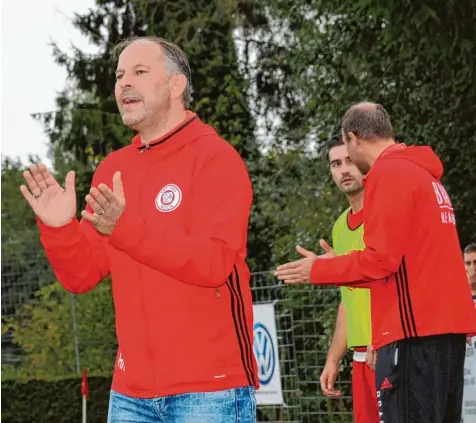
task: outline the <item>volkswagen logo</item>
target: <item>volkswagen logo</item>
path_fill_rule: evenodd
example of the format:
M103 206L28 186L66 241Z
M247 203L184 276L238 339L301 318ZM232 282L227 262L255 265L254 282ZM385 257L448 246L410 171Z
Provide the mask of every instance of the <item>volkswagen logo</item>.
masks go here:
M272 338L266 327L261 323L255 323L253 328L254 336L254 351L257 363L259 380L260 384L267 385L271 380L274 374L276 362L276 355Z

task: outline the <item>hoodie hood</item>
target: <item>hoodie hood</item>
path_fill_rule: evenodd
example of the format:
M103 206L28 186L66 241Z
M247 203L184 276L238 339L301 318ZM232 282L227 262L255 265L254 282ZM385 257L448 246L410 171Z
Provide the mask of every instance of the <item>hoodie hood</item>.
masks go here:
M390 147L384 151L378 160L399 159L403 159L411 161L428 171L432 176L439 180L440 180L443 174L443 164L430 146L411 146L409 147L402 143L398 143Z

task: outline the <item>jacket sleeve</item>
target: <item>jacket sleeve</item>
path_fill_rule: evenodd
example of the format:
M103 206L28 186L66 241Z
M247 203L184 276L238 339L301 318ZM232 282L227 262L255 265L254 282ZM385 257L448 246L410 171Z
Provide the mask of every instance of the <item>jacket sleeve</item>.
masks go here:
M109 261L106 253L107 241L105 237L99 234L89 222L83 219L79 222L76 218L69 223L61 227L49 227L37 219L40 232L40 238L47 257L59 282L70 292L77 294L89 292L100 282L109 275L110 271ZM92 212L88 205L87 210Z
M225 283L234 266L239 252L245 248L248 223L252 201L252 193L251 182L244 162L235 150L226 144L197 168L193 177L193 192L190 199L183 199L191 211L188 220L188 229L167 226L156 222L152 225L128 211L127 207L109 238L109 244L123 251L135 260L149 266L185 283L208 287L217 287Z
M412 166L401 159L390 159L382 163L368 179L365 187L364 210L364 241L366 248L362 251L354 251L348 254L330 259L317 259L314 263L311 270L311 281L315 284L350 285L358 285L362 287L370 287L375 283L383 280L397 271L401 263L405 246L410 240L410 231L414 206L415 178L411 177Z

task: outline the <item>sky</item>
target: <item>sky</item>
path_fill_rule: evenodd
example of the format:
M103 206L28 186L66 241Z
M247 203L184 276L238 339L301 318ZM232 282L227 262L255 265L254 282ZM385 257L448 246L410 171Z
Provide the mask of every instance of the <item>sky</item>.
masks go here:
M31 117L32 113L51 111L55 109L55 94L65 86L67 76L65 71L54 62L50 41L56 41L62 50L69 50L72 44L87 52L94 52L94 47L89 45L88 40L72 26L71 19L75 13L84 13L94 4L94 0L0 0L1 27L1 89L0 93L1 111L1 156L20 157L26 164L30 154L39 156L47 164L51 164L47 157L47 138L43 131L42 125Z

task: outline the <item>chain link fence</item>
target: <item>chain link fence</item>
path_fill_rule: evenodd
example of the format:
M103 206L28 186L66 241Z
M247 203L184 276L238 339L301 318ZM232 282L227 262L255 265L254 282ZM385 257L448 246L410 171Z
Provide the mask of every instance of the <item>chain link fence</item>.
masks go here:
M253 303L257 304L274 302L275 310L282 384L285 406L259 407L258 421L293 422L313 423L318 422L337 422L348 423L352 421L350 389L350 370L351 357L345 357L342 363L340 376L337 387L345 393L341 399L331 401L324 397L319 387L319 377L324 366L330 338L333 332L336 311L340 300L339 290L332 288L317 288L313 286L288 286L278 282L270 272L252 274Z
M44 257L33 245L27 250L23 247L2 243L2 258L8 257L8 261L2 260L2 379L17 379L58 378L76 376L86 367L92 375L111 375L116 353L116 344L113 307L109 281L103 282L91 293L75 296L68 293L57 283ZM336 288L318 288L311 286L287 286L277 281L271 272L252 273L253 300L255 304L274 303L275 311L282 384L285 406L258 406L258 422L315 423L351 422L350 356L343 360L337 386L345 395L340 399L330 401L323 396L319 386L319 377L324 365L329 341L333 331L336 311L341 296ZM26 250L32 257L24 262Z

